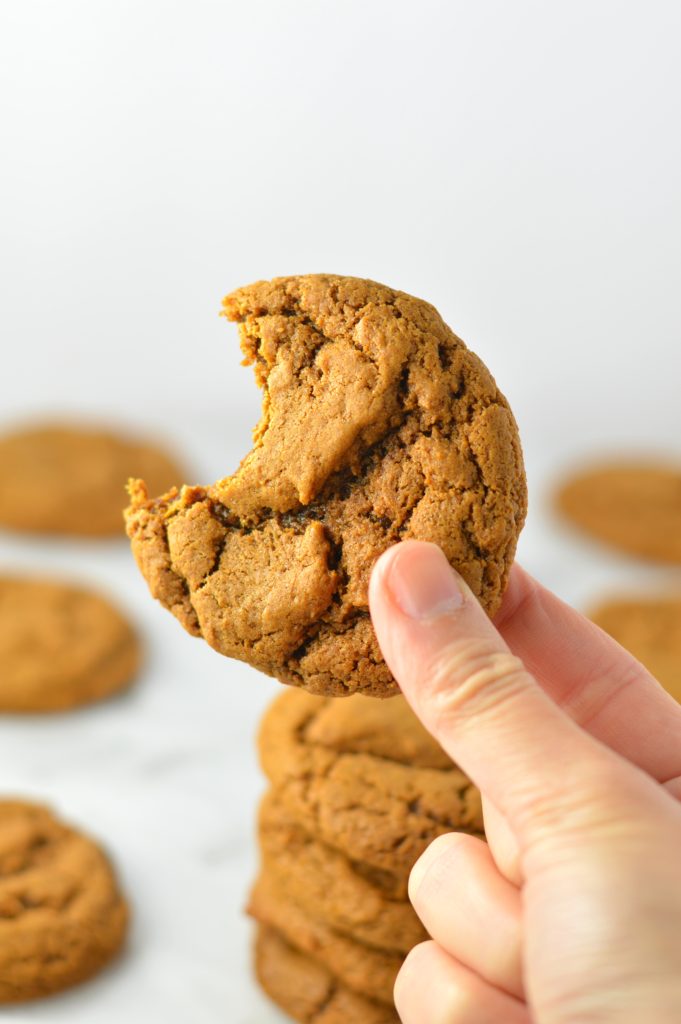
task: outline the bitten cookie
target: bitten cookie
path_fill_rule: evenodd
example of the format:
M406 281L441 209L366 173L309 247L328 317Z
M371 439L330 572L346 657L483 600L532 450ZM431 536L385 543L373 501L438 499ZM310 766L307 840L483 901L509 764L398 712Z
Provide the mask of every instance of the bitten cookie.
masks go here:
M262 766L275 791L277 801L312 835L351 858L406 879L415 861L435 837L453 830L482 833L483 825L480 792L426 732L402 697L380 704L354 697L342 702L315 697L300 690L286 690L269 706L260 726L259 747Z
M18 1002L48 995L76 984L97 973L119 952L125 937L128 921L128 911L107 858L94 842L56 820L46 808L22 802L0 801L0 1003Z
M165 452L156 446L91 427L54 423L18 430L0 437L0 526L33 533L60 534L87 537L101 537L122 534L126 484L129 478L143 476L154 490L165 490L182 480L184 472Z
M276 930L286 941L331 971L337 979L353 991L392 1007L394 983L404 958L400 955L376 949L336 932L326 924L308 915L270 875L262 873L251 893L248 910L251 915L262 924Z
M93 592L53 580L0 576L0 712L39 712L63 710L103 699L129 686L139 668L141 657L139 641L130 624L108 601Z
M263 868L276 884L312 918L325 923L340 933L369 946L405 955L413 946L427 938L426 932L406 896L406 880L397 881L387 872L377 872L360 863L352 861L338 851L324 844L293 821L278 804L276 794L269 793L265 798L261 807L259 831Z
M302 1024L392 1024L400 1024L395 1010L381 1003L372 1001L350 990L323 966L295 949L275 930L260 925L257 932L255 952L256 973L265 992L291 1017Z
M157 498L141 480L132 485L127 527L135 557L153 595L172 611L188 631L203 638L220 653L243 660L282 681L322 694L339 696L358 691L377 696L394 695L397 686L381 655L369 620L367 588L371 567L380 553L399 539L414 538L437 542L492 615L500 603L526 511L526 487L517 429L508 405L486 368L426 302L370 281L329 275L311 275L263 281L238 290L224 300L224 316L240 325L241 346L264 393L262 418L254 433L254 446L235 473L208 487L185 487Z
M595 538L630 554L662 562L681 563L681 466L638 462L607 463L585 471L566 481L556 496L558 510L575 525Z
M637 658L677 701L681 702L681 597L662 597L655 599L644 599L614 600L600 606L590 614L590 618Z

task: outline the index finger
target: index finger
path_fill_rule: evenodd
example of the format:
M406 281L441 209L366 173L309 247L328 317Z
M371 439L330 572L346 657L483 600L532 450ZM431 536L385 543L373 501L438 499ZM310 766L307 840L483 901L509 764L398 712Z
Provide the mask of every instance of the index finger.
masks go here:
M520 657L548 695L582 727L662 783L668 785L681 776L681 707L636 659L599 628L563 602L518 566L514 566L500 611L495 618L495 625L513 652Z
M542 825L541 807L558 823L585 812L579 794L598 788L600 778L618 779L616 790L652 802L657 785L584 731L552 701L517 657L513 654L461 579L455 574L441 550L433 545L407 540L384 553L375 565L370 584L370 604L373 621L383 654L404 693L427 728L504 815L518 838L528 840Z

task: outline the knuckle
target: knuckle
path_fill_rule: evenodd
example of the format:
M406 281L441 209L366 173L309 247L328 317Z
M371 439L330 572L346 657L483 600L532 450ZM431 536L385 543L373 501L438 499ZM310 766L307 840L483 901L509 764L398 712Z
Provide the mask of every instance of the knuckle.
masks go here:
M594 837L601 831L622 831L626 829L629 797L621 767L613 758L586 758L568 767L562 774L563 783L559 798L547 794L533 787L519 799L518 810L519 820L527 823L528 830L531 825L533 835L538 839L544 836L550 841L566 834L587 834Z
M510 652L491 649L488 642L456 642L441 651L428 667L426 696L429 706L429 716L436 726L447 726L453 717L459 721L478 716L498 707L527 689L531 678L522 661Z
M430 940L415 945L407 955L400 969L395 982L393 995L396 1007L401 1016L406 1016L414 999L419 997L421 982L425 969L433 951L434 943Z

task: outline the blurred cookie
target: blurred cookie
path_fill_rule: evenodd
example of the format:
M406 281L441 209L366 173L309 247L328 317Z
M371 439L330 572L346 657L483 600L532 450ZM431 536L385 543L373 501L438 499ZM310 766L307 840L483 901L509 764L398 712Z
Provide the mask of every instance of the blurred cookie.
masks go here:
M427 934L407 898L406 879L397 879L388 872L377 872L350 859L338 851L326 845L291 818L279 802L276 793L270 792L262 802L259 821L259 837L264 870L280 889L312 918L357 941L390 952L405 954L415 945L427 938Z
M0 712L40 712L64 710L103 699L129 686L139 668L141 657L139 642L130 624L107 600L91 591L54 580L0 576Z
M615 600L603 604L591 613L590 618L637 658L677 701L681 702L681 597L668 598Z
M124 941L128 922L128 911L109 862L94 842L58 821L45 807L22 802L0 801L0 1003L18 1002L44 996L72 986L99 972L119 951Z
M356 696L340 702L330 698L322 699L292 688L280 695L268 709L261 723L259 747L262 766L276 793L276 800L312 835L351 858L406 880L415 861L435 837L453 830L482 833L483 825L480 792L422 727L402 696L387 703L367 701Z
M183 470L161 449L154 445L126 438L94 427L63 425L54 423L19 430L0 436L0 526L20 531L90 537L120 535L123 531L123 513L128 478L142 476L155 482L149 486L163 490L182 480Z
M607 463L577 474L563 484L556 497L557 506L560 512L576 526L593 537L630 554L662 562L681 563L681 466L632 461Z
M308 275L255 283L225 297L224 316L239 323L242 348L265 395L261 422L254 431L254 446L235 473L208 487L187 487L156 498L154 486L139 480L132 488L127 527L135 557L154 597L172 611L188 631L203 638L220 653L242 660L280 680L319 694L343 696L358 690L376 696L392 696L398 689L379 649L369 618L367 587L372 564L385 549L400 539L413 538L437 542L491 614L499 607L526 512L526 487L517 424L489 372L428 303L370 281L330 275Z
M404 958L400 955L370 947L335 931L326 924L307 915L281 886L265 871L257 881L251 893L248 912L262 924L276 930L286 941L328 969L347 987L360 994L392 1006L394 983Z
M292 947L277 931L260 925L257 931L255 950L255 962L257 977L265 992L291 1017L302 1024L386 1024L400 1024L395 1010L383 1004L369 1000L346 987L325 967Z

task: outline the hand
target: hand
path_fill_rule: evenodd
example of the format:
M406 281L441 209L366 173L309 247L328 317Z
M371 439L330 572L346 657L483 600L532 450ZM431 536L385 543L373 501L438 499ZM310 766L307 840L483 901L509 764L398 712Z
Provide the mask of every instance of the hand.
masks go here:
M416 864L410 877L410 897L432 939L410 953L395 985L396 1006L405 1024L680 1024L681 1011L681 708L635 660L599 629L557 599L516 566L494 626L437 546L408 540L385 553L374 568L370 589L371 614L384 657L417 715L450 756L482 790L488 843L457 833L436 840Z

